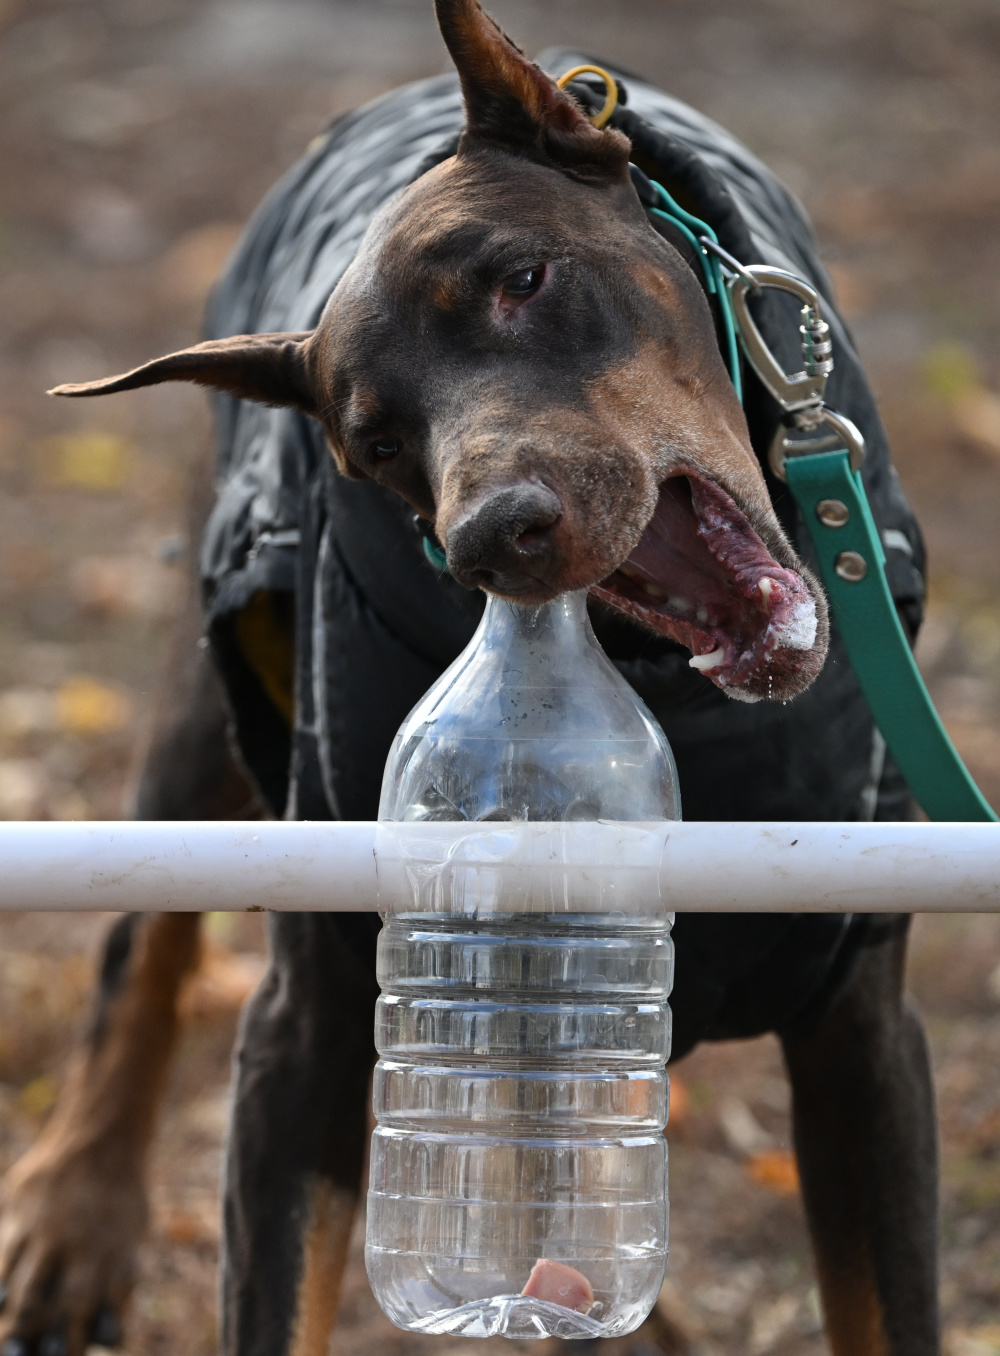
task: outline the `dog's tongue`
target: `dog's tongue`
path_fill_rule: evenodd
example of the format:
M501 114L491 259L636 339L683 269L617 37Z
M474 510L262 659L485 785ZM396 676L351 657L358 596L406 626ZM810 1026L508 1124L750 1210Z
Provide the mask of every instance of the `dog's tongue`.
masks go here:
M727 494L711 482L695 477L676 477L663 484L654 516L627 563L650 580L667 580L674 588L672 595L693 606L679 611L730 609L737 599L752 600L757 605L760 580L765 577L795 591L803 583L795 573L778 565L748 521Z

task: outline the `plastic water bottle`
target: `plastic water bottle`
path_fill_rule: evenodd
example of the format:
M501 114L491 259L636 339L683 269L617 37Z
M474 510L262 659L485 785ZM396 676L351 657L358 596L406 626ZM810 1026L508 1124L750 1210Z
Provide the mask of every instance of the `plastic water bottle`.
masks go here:
M580 912L571 898L539 915L496 888L479 888L492 875L473 872L461 889L424 889L437 868L416 863L412 902L385 918L378 951L377 1049L366 1258L371 1286L384 1312L401 1328L428 1333L520 1338L614 1336L632 1331L648 1315L663 1281L667 1249L666 1116L672 947L669 915ZM529 609L490 596L481 625L469 646L412 712L396 737L385 772L379 818L390 832L417 821L482 821L484 833L505 831L496 821L648 821L680 818L675 768L667 741L652 716L602 652L587 618L585 592Z

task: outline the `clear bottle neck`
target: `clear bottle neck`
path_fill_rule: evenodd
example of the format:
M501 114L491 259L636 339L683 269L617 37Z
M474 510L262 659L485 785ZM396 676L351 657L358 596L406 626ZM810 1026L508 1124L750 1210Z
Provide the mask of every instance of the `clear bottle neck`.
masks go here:
M628 688L598 642L587 611L587 590L576 590L538 606L521 605L495 595L489 595L479 627L463 657L468 665L462 680L446 685L452 693L459 685L485 684L491 680L512 690L550 688L555 692L569 688Z
M599 646L587 615L587 593L581 589L538 607L522 606L493 595L488 597L482 623L466 650L416 707L397 735L386 769L379 818L391 820L647 820L679 818L675 769L668 745L654 718Z

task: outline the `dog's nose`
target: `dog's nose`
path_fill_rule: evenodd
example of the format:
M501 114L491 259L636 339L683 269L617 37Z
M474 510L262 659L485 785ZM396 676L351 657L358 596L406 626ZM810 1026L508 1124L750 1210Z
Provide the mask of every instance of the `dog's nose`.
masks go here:
M446 539L446 551L449 568L453 576L468 587L485 586L513 592L544 580L552 563L554 548L552 528L562 514L562 507L556 494L544 484L532 480L494 491L450 527Z

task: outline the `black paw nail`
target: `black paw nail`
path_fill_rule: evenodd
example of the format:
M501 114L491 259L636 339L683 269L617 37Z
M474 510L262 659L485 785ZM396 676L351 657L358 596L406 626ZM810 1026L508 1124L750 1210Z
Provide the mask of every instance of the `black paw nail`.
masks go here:
M28 1356L29 1347L27 1341L21 1337L11 1336L4 1339L0 1346L0 1356Z
M48 1333L41 1338L38 1344L38 1356L67 1356L68 1350L68 1344L66 1338L60 1333Z
M98 1311L91 1326L90 1339L93 1344L108 1348L115 1348L121 1345L122 1339L122 1329L117 1313L110 1305L104 1305Z

